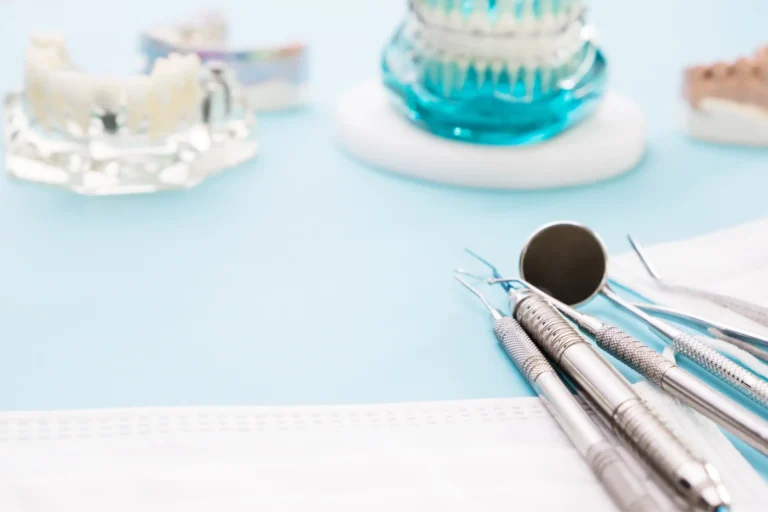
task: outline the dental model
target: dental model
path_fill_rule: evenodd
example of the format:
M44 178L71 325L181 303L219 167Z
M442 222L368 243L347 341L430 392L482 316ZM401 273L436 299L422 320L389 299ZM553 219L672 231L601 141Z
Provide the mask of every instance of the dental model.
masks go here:
M84 194L105 195L190 187L222 169L254 156L257 150L255 142L247 141L254 118L227 69L201 65L198 56L173 54L156 60L150 74L122 77L95 76L80 71L71 61L61 38L54 36L35 36L25 54L24 93L10 93L5 100L6 168L10 174L21 179L59 185Z
M688 129L691 136L705 141L735 144L764 146L768 145L768 46L749 58L742 58L733 63L718 62L712 65L691 67L685 71L683 93L689 107Z
M555 135L589 115L604 91L606 64L602 54L591 40L592 30L584 22L585 8L581 0L410 0L408 17L385 50L382 63L384 82L410 118L438 135L470 141L498 144L516 144L541 141Z
M278 110L304 106L310 102L308 49L305 44L295 43L271 47L233 49L226 46L228 27L226 19L216 11L206 11L185 22L172 25L154 27L142 33L140 45L148 66L152 66L156 59L166 57L172 52L197 55L203 62L216 61L230 64L238 79L251 106L258 111Z

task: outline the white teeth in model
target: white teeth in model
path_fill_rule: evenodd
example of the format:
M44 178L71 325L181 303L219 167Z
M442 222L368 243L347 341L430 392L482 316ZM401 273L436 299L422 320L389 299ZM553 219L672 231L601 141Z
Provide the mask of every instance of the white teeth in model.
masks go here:
M198 120L202 92L200 88L201 63L196 55L171 54L168 59L158 59L149 76L108 77L91 75L78 70L70 60L62 39L53 35L34 35L25 55L25 95L31 117L44 128L69 131L72 126L78 135L87 135L92 126L92 120L100 116L113 116L113 121L103 123L102 129L108 132L118 129L124 134L136 135L146 133L153 137L162 137L174 132L180 127Z
M498 0L492 9L488 0L475 0L470 6L458 0L413 0L412 9L421 23L418 28L417 49L429 62L425 70L426 78L436 84L441 79L442 94L448 95L464 88L470 74L474 75L477 87L481 88L491 81L494 87L504 79L522 93L520 100L532 100L535 91L546 94L559 89L560 81L570 79L579 71L585 43L583 15L585 9L579 0Z
M495 7L491 8L489 0L474 0L470 9L460 0L448 0L444 2L437 0L411 0L412 9L425 24L446 29L472 31L490 34L514 33L519 34L537 34L544 31L553 32L560 30L583 15L584 7L580 0L497 0Z

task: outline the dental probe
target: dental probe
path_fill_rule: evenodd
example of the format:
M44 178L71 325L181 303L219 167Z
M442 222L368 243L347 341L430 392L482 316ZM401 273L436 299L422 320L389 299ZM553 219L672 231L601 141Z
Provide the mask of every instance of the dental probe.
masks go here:
M701 331L705 332L711 336L730 343L768 362L768 338L752 332L714 320L707 319L691 313L681 311L670 307L654 304L633 302L632 304L645 312L664 317L687 325ZM632 289L627 290L633 293ZM619 285L625 288L627 286Z
M542 401L618 507L625 512L656 512L660 507L649 493L647 488L620 457L614 447L574 397L561 378L518 323L511 317L503 316L500 311L492 306L482 294L459 276L455 276L458 281L481 300L493 317L493 330L499 344Z

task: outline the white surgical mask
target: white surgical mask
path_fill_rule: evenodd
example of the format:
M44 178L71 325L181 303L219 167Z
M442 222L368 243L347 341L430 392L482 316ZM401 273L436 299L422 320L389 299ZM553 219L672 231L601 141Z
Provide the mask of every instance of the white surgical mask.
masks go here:
M537 397L508 399L364 406L259 408L148 409L0 414L0 510L11 512L157 512L350 511L411 512L430 510L450 512L529 510L560 512L577 506L579 510L615 512L615 507ZM705 428L688 420L684 409L671 401L664 406L665 416L679 419L687 436L695 429L695 439L704 452L714 455L737 503L733 511L756 511L751 500L768 503L768 495L761 479L708 420L700 419ZM643 383L636 388L653 404L660 393Z

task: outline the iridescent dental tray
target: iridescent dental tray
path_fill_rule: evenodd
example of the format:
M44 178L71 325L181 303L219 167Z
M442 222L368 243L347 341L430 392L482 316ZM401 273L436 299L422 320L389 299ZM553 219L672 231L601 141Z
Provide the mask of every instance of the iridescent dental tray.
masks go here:
M384 51L382 65L384 83L409 118L437 135L466 141L496 144L518 144L536 142L553 137L591 114L603 92L606 82L606 61L593 39L593 30L585 21L585 8L582 0L409 0L405 19Z
M121 77L96 76L82 72L70 59L62 39L54 36L38 36L33 38L25 56L24 91L9 93L5 98L4 133L7 173L19 179L63 187L85 195L112 195L189 188L228 167L236 165L254 156L259 148L250 138L254 117L231 71L223 65L202 65L198 56L173 54L155 61L150 74Z
M226 63L234 72L251 106L258 111L280 110L305 106L310 103L309 72L309 49L303 42L292 42L272 46L232 48L227 45L229 25L224 15L216 11L206 11L179 23L153 27L141 33L140 45L148 70L157 58L167 57L171 53L196 54L203 63L209 62Z

